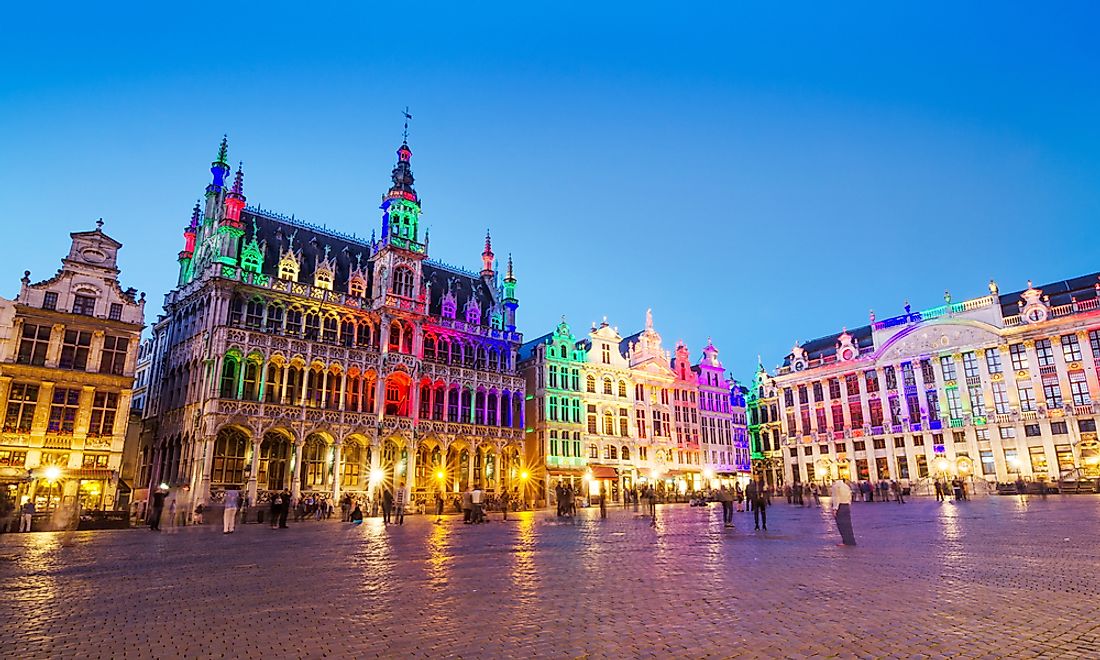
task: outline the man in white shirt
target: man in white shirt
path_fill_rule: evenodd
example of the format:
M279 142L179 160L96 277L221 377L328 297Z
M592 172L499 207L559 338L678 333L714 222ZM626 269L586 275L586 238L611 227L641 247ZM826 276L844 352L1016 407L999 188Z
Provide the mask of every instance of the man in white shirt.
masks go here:
M472 493L472 501L473 509L472 518L475 523L479 523L483 521L482 516L482 507L483 493L479 485L476 485Z
M856 546L851 517L851 503L852 499L851 488L844 480L838 479L833 482L830 492L831 507L833 511L837 526L843 541L843 545Z
M228 534L234 532L239 505L240 491L235 489L226 490L225 497L225 507L223 515L223 533Z

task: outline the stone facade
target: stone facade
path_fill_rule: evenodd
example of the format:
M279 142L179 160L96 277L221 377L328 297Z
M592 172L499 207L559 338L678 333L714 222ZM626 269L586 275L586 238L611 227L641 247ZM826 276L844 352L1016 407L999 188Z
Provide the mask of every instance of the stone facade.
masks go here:
M944 305L916 313L907 306L903 315L879 321L872 316L870 325L795 346L773 379L763 379L777 390L785 478L790 481L827 481L838 477L854 479L896 479L919 486L937 478L964 478L980 490L1019 479L1073 484L1100 477L1100 448L1096 435L1097 364L1100 357L1100 279L1094 274L1002 295L992 281L989 295L956 303L947 292Z
M33 500L39 512L59 512L58 518L68 525L75 510L114 510L126 507L130 485L120 481L134 371L143 322L144 294L119 287L117 257L121 244L103 233L101 220L95 230L71 233L71 249L53 278L33 283L27 271L15 300L0 299L0 400L5 402L3 427L0 436L0 486L14 505Z
M523 382L516 371L516 353L522 338L515 328L516 297L511 258L501 281L488 235L479 274L428 260L428 235L420 226L420 200L414 188L409 145L401 144L390 190L382 196L382 238L365 240L246 205L241 170L228 188L227 146L223 141L207 191L205 212L197 206L185 231L178 287L166 295L164 314L155 325L150 352L142 476L146 485L187 486L197 499L217 502L227 489L242 489L250 502L264 501L272 491L288 489L293 495L376 497L385 489L407 488L418 504L478 484L492 492L519 489L523 458Z

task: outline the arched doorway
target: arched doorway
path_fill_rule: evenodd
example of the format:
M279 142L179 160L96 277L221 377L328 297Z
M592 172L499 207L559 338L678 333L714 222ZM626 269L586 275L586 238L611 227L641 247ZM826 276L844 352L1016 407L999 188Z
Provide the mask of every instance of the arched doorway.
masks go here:
M329 482L328 477L328 458L329 448L325 438L317 433L312 433L307 436L302 449L301 458L302 462L300 474L300 484L301 492L318 491L324 491L328 489Z
M289 487L289 477L291 446L291 440L286 433L278 431L269 431L264 434L260 449L257 478L257 487L262 490L280 491Z

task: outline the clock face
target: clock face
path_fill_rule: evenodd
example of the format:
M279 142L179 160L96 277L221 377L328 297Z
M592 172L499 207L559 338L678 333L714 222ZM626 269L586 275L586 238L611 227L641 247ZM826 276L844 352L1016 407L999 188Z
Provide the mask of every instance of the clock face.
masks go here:
M93 263L101 263L106 259L106 255L99 251L94 249L85 249L80 253L84 260Z
M1029 323L1037 323L1046 320L1047 312L1045 308L1040 306L1036 306L1025 311L1025 317Z
M841 355L843 360L850 360L854 357L852 348L847 348L843 350Z

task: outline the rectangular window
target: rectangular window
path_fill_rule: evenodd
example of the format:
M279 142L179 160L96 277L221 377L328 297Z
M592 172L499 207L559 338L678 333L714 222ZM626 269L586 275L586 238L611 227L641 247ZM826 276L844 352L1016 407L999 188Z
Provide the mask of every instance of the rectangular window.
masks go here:
M952 433L953 439L954 444L965 444L966 440L966 435L964 431L955 431Z
M951 356L943 356L940 358L941 370L945 381L952 381L957 379L956 369L954 361Z
M916 435L912 437L913 441L913 446L924 446L924 435ZM934 434L935 444L942 444L942 434Z
M89 436L108 436L112 435L118 404L118 394L111 392L101 392L97 391L94 396L90 420Z
M1100 360L1100 330L1091 330L1088 335L1093 358L1095 360Z
M949 387L946 389L947 395L947 414L953 417L951 419L959 419L963 418L963 402L959 397L959 390L955 387Z
M853 447L854 451L865 451L865 441L860 440L853 442Z
M1010 354L1013 371L1027 370L1029 367L1029 362L1025 346L1020 343L1010 345Z
M1087 383L1083 380L1071 380L1070 385L1071 395L1074 405L1082 406L1090 404L1091 400L1088 389Z
M865 459L857 459L856 462L857 479L861 480L865 480L869 479L869 474L868 461Z
M1001 439L1014 439L1016 436L1015 427L999 427L999 434Z
M881 399L869 399L869 406L870 422L872 426L881 426L883 422L883 412Z
M597 445L593 444L589 446L589 459L599 459L599 449Z
M610 364L610 350L609 345L603 344L601 347L601 358L603 364Z
M897 464L898 470L897 477L900 479L909 479L910 476L909 471L908 461L906 456L899 456L897 459Z
M1073 451L1071 445L1056 445L1055 448L1058 465L1060 472L1066 472L1074 469L1075 467Z
M1024 428L1026 437L1036 437L1041 436L1041 426L1038 424L1025 424Z
M73 388L56 388L53 393L48 430L55 433L72 433L74 428L78 410L80 390Z
M1020 383L1018 386L1018 393L1020 401L1020 406L1021 412L1031 412L1036 410L1036 404L1034 390L1030 383Z
M874 438L873 441L873 448L877 450L880 449L885 449L885 438Z
M979 376L978 363L975 355L973 351L968 351L962 354L963 359L964 375L968 378Z
M847 394L850 396L854 396L859 395L859 380L857 374L852 373L845 376Z
M988 441L990 438L990 430L987 428L978 428L974 430L976 436L979 441Z
M1005 462L1008 467L1009 472L1018 474L1020 466L1018 453L1015 448L1004 448L1003 452L1004 456Z
M72 309L72 313L80 315L93 316L95 308L95 297L80 295L75 295Z
M1048 366L1052 366L1054 362L1052 345L1050 339L1040 339L1035 342L1035 346L1039 367Z
M1066 363L1078 362L1082 360L1082 353L1077 336L1073 334L1061 336L1061 342L1064 359Z
M853 401L849 403L849 412L852 428L859 428L863 426L863 418L862 407L860 401Z
M904 448L905 445L903 437L894 437L893 440L895 448Z
M927 458L924 454L916 455L917 469L917 477L922 479L929 477L929 472Z
M1010 412L1009 401L1007 395L1007 391L1004 381L994 382L991 385L995 406L996 414L1007 414Z
M985 350L985 356L988 370L990 374L1003 373L1002 365L999 348L989 348Z
M22 333L17 361L21 364L40 366L44 365L52 330L51 326L45 325L23 324Z
M1095 419L1079 419L1078 422L1079 431L1083 432L1092 433L1096 432L1096 423Z
M864 373L865 386L868 393L877 393L879 390L879 383L876 371L874 370L869 370Z
M22 383L12 383L7 403L3 432L27 433L31 431L38 393L38 385Z
M914 370L911 362L906 362L901 365L903 380L903 384L907 387L915 387L916 383Z
M122 304L118 303L113 303L110 305L108 318L111 320L121 320L121 317L123 308Z
M846 444L844 443L836 443L835 447L835 451L839 454L840 453L845 453L846 451Z
M1060 385L1056 380L1049 382L1044 382L1043 387L1044 396L1046 400L1046 404L1048 408L1060 408L1063 404L1062 395Z
M985 416L984 397L982 387L979 385L973 385L968 387L968 393L971 405L971 411L974 416Z
M91 454L85 453L82 458L82 467L88 469L107 469L109 462L109 455L105 454Z
M930 361L927 359L921 359L920 362L922 378L926 386L930 386L936 383L935 373Z
M58 297L58 293L50 291L44 294L43 305L43 309L50 310L56 310Z
M122 375L125 369L126 357L128 345L128 339L123 337L105 336L104 341L99 368L99 372L114 375Z
M929 421L934 422L939 421L940 415L938 393L933 389L926 392L926 399Z
M1029 455L1032 471L1034 474L1045 474L1047 471L1047 460L1045 450L1042 446L1037 447L1029 447Z
M884 373L887 390L897 390L897 383L895 369L891 365L884 368Z
M839 379L833 378L828 381L830 398L833 399L837 399L841 397Z
M90 351L91 331L65 330L59 364L61 369L85 370L87 366L87 361Z
M1051 422L1051 430L1052 434L1057 435L1064 435L1068 433L1068 427L1066 422L1062 421L1056 422Z
M982 471L983 475L996 475L996 469L995 462L992 450L982 450L979 452Z
M812 384L813 398L815 402L823 401L823 391L821 382L817 381Z
M0 450L0 466L5 467L10 467L23 468L25 465L27 452L23 451Z

